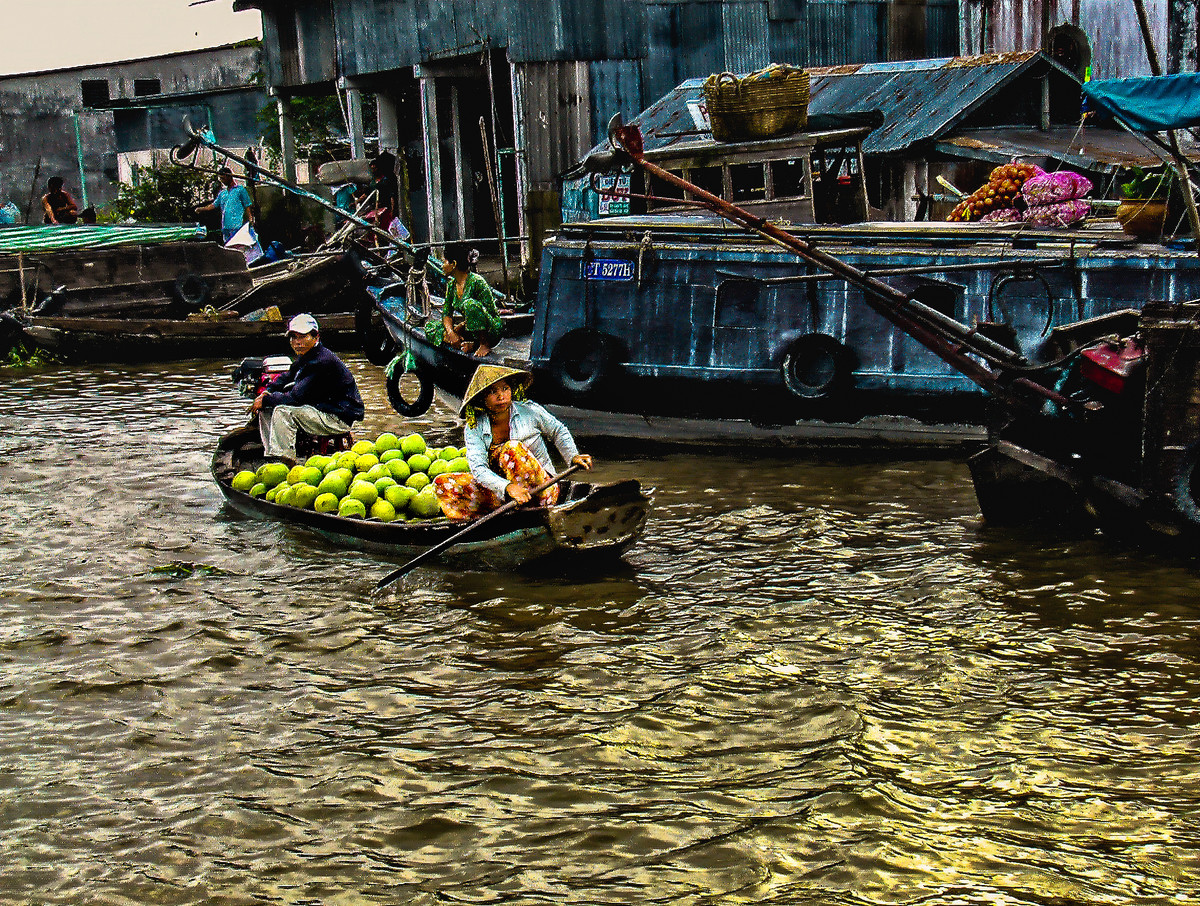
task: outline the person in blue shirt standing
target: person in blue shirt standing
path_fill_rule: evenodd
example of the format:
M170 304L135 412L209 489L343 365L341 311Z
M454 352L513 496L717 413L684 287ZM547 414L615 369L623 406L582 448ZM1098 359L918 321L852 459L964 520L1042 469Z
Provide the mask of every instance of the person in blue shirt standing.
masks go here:
M257 415L266 455L295 465L297 431L302 430L311 435L337 435L349 432L352 424L364 417L364 405L353 376L339 358L320 343L318 323L310 314L299 314L288 323L287 336L296 358L289 371L275 378L252 403L251 412Z
M228 242L246 222L254 224L253 201L246 187L234 184L234 178L230 167L222 167L218 172L218 177L224 188L220 190L211 204L196 208L197 213L219 211L221 216L222 242Z

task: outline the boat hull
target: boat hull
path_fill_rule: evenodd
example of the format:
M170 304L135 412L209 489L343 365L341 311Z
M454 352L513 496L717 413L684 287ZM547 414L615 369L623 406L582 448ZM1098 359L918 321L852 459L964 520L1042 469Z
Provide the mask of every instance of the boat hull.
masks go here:
M520 508L488 521L464 541L446 548L437 558L448 566L471 569L514 569L553 560L584 564L619 558L641 537L653 498L633 479L609 485L570 484L566 500L553 508ZM352 519L284 506L231 489L230 481L243 468L254 468L262 462L262 449L255 429L247 427L222 437L212 459L212 473L227 503L236 511L252 518L278 522L312 532L335 546L403 560L410 559L463 530L466 524L443 519L385 523L374 520Z
M695 217L622 218L588 225L566 225L544 252L535 321L527 349L497 347L495 358L511 358L534 373L538 401L566 419L581 437L625 437L670 443L798 447L828 445L963 448L984 440L985 394L974 382L874 311L861 290L803 263L779 248ZM795 232L831 254L887 282L943 315L1014 348L1032 364L1061 357L1058 327L1139 310L1149 299L1200 297L1200 263L1194 255L1133 243L1121 234L949 228L928 224L875 224L844 228L795 227ZM386 323L395 341L412 352L424 377L450 398L459 398L479 360L427 344L420 327L392 309Z
M281 321L205 320L31 317L18 319L24 342L44 349L63 361L74 363L117 363L134 364L202 358L234 358L249 355L285 354L290 352ZM354 314L321 315L321 341L332 349L346 351L360 349Z

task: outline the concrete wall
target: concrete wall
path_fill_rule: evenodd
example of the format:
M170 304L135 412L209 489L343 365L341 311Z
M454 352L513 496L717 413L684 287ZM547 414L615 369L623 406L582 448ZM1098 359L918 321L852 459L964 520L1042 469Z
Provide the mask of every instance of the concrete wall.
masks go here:
M68 189L81 203L100 205L117 196L118 152L147 150L148 143L166 142L166 148L185 137L164 124L188 111L197 125L205 125L211 109L219 141L236 146L255 143L259 129L253 117L267 96L257 83L261 65L261 48L253 43L102 65L0 77L0 204L10 200L24 211L33 195L32 222L41 222L38 204L49 176L62 175ZM90 104L85 104L84 91L88 91Z

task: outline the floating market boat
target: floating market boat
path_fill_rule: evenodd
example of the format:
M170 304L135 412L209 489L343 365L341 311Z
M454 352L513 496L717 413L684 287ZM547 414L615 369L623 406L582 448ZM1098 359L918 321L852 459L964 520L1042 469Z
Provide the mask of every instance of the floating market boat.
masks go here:
M699 127L643 154L664 176L652 178L601 151L593 155L594 188L623 178L635 188L654 187L643 213L613 214L564 224L544 247L533 329L528 341L500 344L491 357L514 360L535 373L538 398L583 438L625 438L687 445L784 446L840 445L957 448L985 440L985 393L976 383L871 309L865 290L823 267L796 260L794 252L762 234L766 223L899 290L928 309L1016 353L1031 367L1051 361L1060 352L1050 336L1057 327L1139 309L1149 299L1200 298L1200 261L1190 247L1140 241L1110 219L1070 228L1037 227L1028 223L868 222L860 142L867 127L846 127L756 142L713 142ZM380 317L397 345L411 352L417 378L456 405L478 360L427 342L419 321L392 300L379 299ZM719 200L745 194L745 222L731 221L696 200L707 185ZM591 192L579 206L608 196ZM784 211L789 221L767 221ZM800 222L818 217L829 225Z
M168 225L0 225L0 309L69 317L170 317L208 305L221 308L254 286L243 254L204 240L207 232L198 224Z
M566 481L561 503L553 507L520 507L494 518L463 542L450 546L440 554L440 561L461 569L510 569L547 561L586 562L620 557L640 538L653 499L635 479L602 485ZM222 436L212 458L211 471L225 499L237 511L252 518L276 521L310 531L339 546L407 560L462 531L466 524L443 519L384 522L341 517L277 504L232 489L231 481L239 471L256 469L265 460L257 427L247 426Z
M969 461L981 512L989 523L1085 523L1123 540L1146 541L1194 556L1200 536L1200 404L1194 391L1200 368L1200 301L1147 301L1137 310L1114 312L1056 328L1047 336L1053 355L1043 362L1032 361L1019 349L990 338L892 284L655 166L640 154L637 131L614 121L613 143L636 166L687 191L727 219L757 233L860 291L870 308L986 393L993 413L985 447ZM1157 106L1154 121L1161 132L1183 125L1200 125L1200 76L1188 75L1165 85L1154 79L1145 80L1146 97L1161 99L1165 91L1173 102ZM1121 117L1127 103L1146 109L1127 79L1109 89L1105 82L1091 83L1088 97ZM1185 174L1190 165L1177 154L1173 163ZM1185 189L1196 226L1191 187Z
M235 315L231 317L208 317L200 314L193 318L165 319L58 317L38 317L22 319L5 314L5 322L16 324L20 332L10 340L12 344L23 343L45 350L60 360L73 363L118 363L133 364L206 358L233 358L254 354L288 353L289 349L283 320L241 320ZM350 313L318 313L322 343L338 351L357 351L359 340L354 315Z

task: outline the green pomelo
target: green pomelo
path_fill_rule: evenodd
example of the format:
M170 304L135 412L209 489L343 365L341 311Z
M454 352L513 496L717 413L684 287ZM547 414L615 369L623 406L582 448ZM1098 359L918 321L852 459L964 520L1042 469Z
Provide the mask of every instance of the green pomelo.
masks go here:
M400 440L394 433L388 432L384 432L377 437L374 443L375 453L380 454L395 449L399 446Z
M332 472L328 473L328 477L334 477L345 482L348 487L355 477L353 470L346 468L338 468Z
M357 455L361 455L375 452L374 442L366 440L361 440L352 445L351 452Z
M323 477L323 473L320 468L309 466L305 466L301 468L300 474L301 480L298 482L292 482L297 484L302 483L315 486L320 483Z
M339 467L336 455L335 457L330 457L328 462L322 469L323 474L327 475L339 468Z
M427 469L427 473L431 479L436 477L449 471L450 463L443 459L438 459L433 461Z
M416 495L408 505L409 511L420 518L433 518L442 514L441 507L432 489L427 488Z
M470 470L470 466L469 462L465 456L461 456L450 462L448 471L452 473L469 472Z
M409 466L413 472L426 472L431 464L432 460L429 456L423 453L418 453L409 457L407 461Z
M406 457L410 457L415 454L421 454L425 453L427 446L423 437L419 434L408 434L400 441L400 448Z
M396 512L394 507L384 499L378 499L371 507L369 511L370 517L385 522L392 522L396 517Z
M379 458L381 463L388 463L394 460L399 459L403 460L404 453L397 448L387 450L380 454Z
M388 487L396 486L399 483L389 475L378 478L373 482L379 494L382 496Z
M392 477L400 481L405 481L412 473L410 466L402 459L390 461L386 464Z
M312 507L316 498L319 494L318 488L313 485L306 483L302 483L292 486L292 493L290 503L293 507L307 509Z
M248 492L258 481L255 471L244 470L237 473L231 481L231 486L233 490L241 492Z
M267 490L263 498L269 502L276 502L277 493L280 488L281 487L277 486L275 488L271 488Z
M337 456L335 460L339 468L347 469L352 471L359 454L349 451L344 451Z
M323 471L330 461L331 457L319 454L314 454L307 459L304 464L306 467L317 468Z
M324 477L317 487L320 494L331 494L340 499L346 495L350 481L337 474L332 474Z
M274 502L285 507L291 505L291 500L295 486L293 485L280 485L274 499Z
M279 462L264 463L257 471L256 474L257 479L262 482L269 488L274 488L286 480L289 470L286 464Z
M385 500L393 505L394 509L399 513L407 507L412 498L416 496L416 490L399 484L386 488L383 493Z
M446 461L451 461L459 457L459 449L454 446L447 446L440 451L439 458Z
M249 491L251 497L257 498L261 498L268 492L265 484L261 482L256 482Z
M377 463L365 472L362 477L370 481L374 482L383 477L392 477L390 471L386 465L382 463Z
M316 512L323 513L334 513L338 511L339 507L339 496L331 492L319 494L313 502L313 508Z
M361 501L351 497L347 497L340 502L337 512L338 516L346 518L354 518L365 519L367 512L365 505Z
M359 479L353 482L349 488L347 496L360 501L368 507L378 499L378 493L374 485L364 480Z
M416 472L409 477L405 483L406 486L418 492L428 486L431 480L425 473L420 472Z
M303 482L303 473L306 467L302 465L297 465L290 468L286 478L288 484L294 485Z
M366 472L379 463L379 458L372 453L367 453L357 457L354 464L354 468L356 472Z

